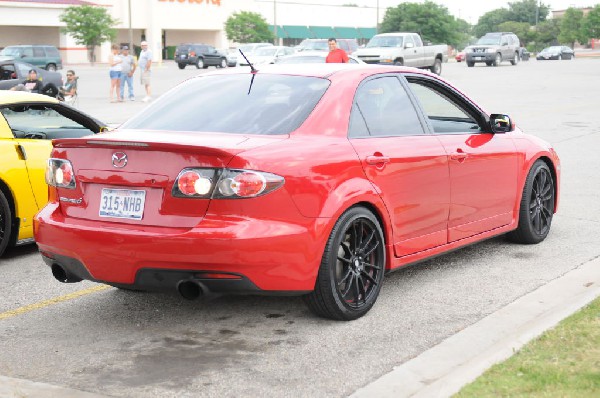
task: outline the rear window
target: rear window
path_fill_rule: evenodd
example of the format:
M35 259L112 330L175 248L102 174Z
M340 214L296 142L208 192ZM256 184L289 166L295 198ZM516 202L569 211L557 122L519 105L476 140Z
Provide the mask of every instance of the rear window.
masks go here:
M20 56L21 52L22 54L22 49L17 47L7 47L0 51L0 55L7 56L15 57Z
M252 74L205 76L191 79L173 88L159 100L121 126L125 129L165 130L270 135L277 134L288 134L298 128L308 116L329 86L329 80L313 77Z

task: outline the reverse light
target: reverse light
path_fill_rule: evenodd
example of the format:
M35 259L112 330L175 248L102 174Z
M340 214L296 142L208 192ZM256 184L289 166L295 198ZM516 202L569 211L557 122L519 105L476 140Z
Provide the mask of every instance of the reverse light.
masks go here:
M50 158L48 161L45 175L46 183L51 186L70 189L74 189L76 185L73 167L70 161L62 159Z
M193 169L189 168L181 171L176 180L172 192L173 196L180 197L185 197L208 198L213 188L213 184L216 179L216 170L212 169Z

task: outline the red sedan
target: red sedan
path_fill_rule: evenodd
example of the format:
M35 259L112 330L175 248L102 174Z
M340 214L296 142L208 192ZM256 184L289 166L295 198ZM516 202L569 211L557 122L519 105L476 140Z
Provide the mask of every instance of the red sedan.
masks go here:
M343 320L357 319L371 309L379 295L385 272L503 233L520 243L537 243L545 240L558 204L560 171L558 154L546 142L521 132L507 115L487 113L448 82L434 75L413 68L327 64L270 66L254 72L229 70L204 74L180 84L114 132L88 138L56 140L45 178L51 187L49 204L35 218L35 237L42 255L57 280L70 283L86 279L126 289L176 291L189 300L212 292L304 295L308 306L319 316Z
M457 62L461 62L465 60L465 52L463 51L456 53L455 59Z

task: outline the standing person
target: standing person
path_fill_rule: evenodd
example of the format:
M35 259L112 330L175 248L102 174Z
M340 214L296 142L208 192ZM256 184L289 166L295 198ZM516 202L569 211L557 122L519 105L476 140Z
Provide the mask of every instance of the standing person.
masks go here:
M119 47L115 44L111 45L112 52L109 58L109 63L110 67L109 71L111 82L110 90L109 95L110 102L122 101L120 93L120 78L122 67L122 59L119 53ZM116 93L117 101L113 100L113 91Z
M133 56L129 54L129 46L122 46L122 68L120 82L120 96L124 101L125 97L124 92L125 85L127 82L129 97L128 95L129 100L133 101L135 100L133 84L133 76L136 69L136 62Z
M334 38L328 38L329 53L326 58L326 63L348 63L349 59L347 53L342 49L338 48L337 44L337 40Z
M142 50L139 59L139 66L141 70L141 84L145 87L146 95L142 101L147 102L151 100L151 72L152 58L152 54L150 50L148 50L148 44L145 40L140 43Z

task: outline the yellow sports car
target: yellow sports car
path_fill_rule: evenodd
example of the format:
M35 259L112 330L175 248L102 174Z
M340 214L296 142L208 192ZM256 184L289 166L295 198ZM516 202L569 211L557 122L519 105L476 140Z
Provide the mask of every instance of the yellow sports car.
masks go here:
M76 109L62 103L48 96L23 92L0 91L0 257L8 247L33 241L33 217L48 201L48 193L45 181L45 170L52 146L51 140L55 138L78 137L97 133L104 130L105 126L100 122Z

